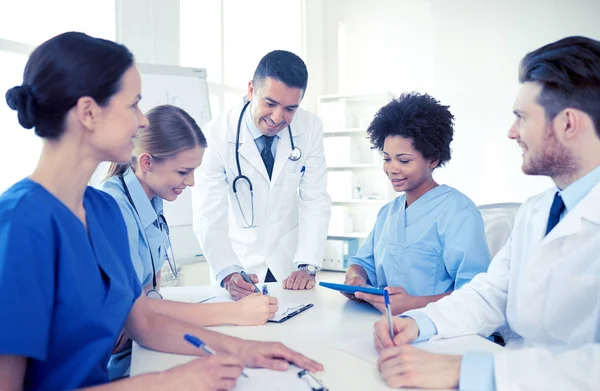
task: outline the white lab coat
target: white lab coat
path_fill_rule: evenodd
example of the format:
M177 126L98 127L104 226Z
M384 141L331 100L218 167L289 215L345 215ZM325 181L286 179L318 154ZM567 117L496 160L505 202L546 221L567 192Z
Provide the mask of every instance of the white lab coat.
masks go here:
M497 390L600 390L600 184L597 184L584 199L565 215L554 229L544 238L550 207L556 190L549 190L528 200L519 210L511 236L506 244L493 259L487 273L478 274L471 282L447 297L420 310L432 319L438 330L437 338L442 338L476 333L487 336L506 323L516 335L506 344L509 349L494 355L494 371Z
M294 115L291 126L295 146L301 149L302 157L297 161L289 161L291 146L287 127L280 131L272 176L270 181L258 149L246 125L242 119L239 152L242 174L251 179L254 192L255 228L242 228L245 224L232 189L232 182L238 174L235 150L238 118L242 108L240 103L223 115L207 124L204 129L208 143L202 164L196 174L196 182L192 193L194 230L214 277L221 271L232 265L238 265L264 279L268 267L278 281L283 281L301 264L322 265L330 213L330 199L326 191L327 173L324 154L322 122L317 116L299 108ZM238 181L238 197L247 220L251 220L250 192L245 182Z

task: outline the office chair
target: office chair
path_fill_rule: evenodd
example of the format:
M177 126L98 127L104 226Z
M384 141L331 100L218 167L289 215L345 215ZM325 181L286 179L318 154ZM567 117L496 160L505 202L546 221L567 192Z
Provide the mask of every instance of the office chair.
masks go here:
M483 219L486 238L492 259L506 242L512 230L516 214L521 204L519 203L498 203L496 204L479 205L478 207Z

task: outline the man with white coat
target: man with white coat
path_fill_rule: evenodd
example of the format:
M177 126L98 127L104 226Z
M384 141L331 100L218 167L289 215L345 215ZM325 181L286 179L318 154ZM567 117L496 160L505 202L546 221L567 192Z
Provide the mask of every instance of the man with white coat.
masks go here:
M526 55L521 63L519 78L522 85L514 105L515 121L508 134L523 150L523 171L530 175L550 176L556 187L527 200L519 210L512 233L506 244L493 259L487 273L479 274L469 283L447 297L420 310L409 311L393 319L394 337L392 342L387 321L383 318L375 324L375 345L380 354L378 365L383 378L393 387L454 388L458 386L462 390L598 390L600 381L600 42L582 37L569 37L542 47ZM497 354L469 352L462 356L432 354L406 345L410 341L474 334L487 336L506 323L515 335L506 344L508 349Z
M285 289L312 289L315 284L315 274L322 264L325 243L330 215L330 199L326 191L327 175L324 155L322 122L313 114L299 108L307 86L308 74L305 64L297 55L287 51L277 50L266 54L259 63L252 80L248 85L248 99L206 125L204 129L208 143L202 164L197 172L197 183L193 190L194 230L217 282L227 289L232 297L237 300L253 293L256 289L252 283L282 281Z

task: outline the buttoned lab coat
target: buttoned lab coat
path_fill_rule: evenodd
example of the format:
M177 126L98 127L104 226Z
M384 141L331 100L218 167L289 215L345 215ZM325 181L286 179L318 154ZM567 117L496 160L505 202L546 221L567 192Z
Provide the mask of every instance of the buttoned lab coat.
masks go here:
M558 224L548 235L544 237L549 212L556 189L549 190L528 200L520 209L516 217L514 228L507 243L493 259L487 273L480 274L461 289L422 310L436 324L439 338L477 333L486 337L507 321L510 329L518 335L508 341L507 348L525 348L494 354L494 371L497 390L547 390L598 389L600 382L600 186L598 183Z
M279 132L279 137L271 181L258 149L243 119L241 124L239 156L242 173L252 181L254 196L255 228L247 228L232 189L233 180L238 174L235 149L238 119L242 108L240 103L223 115L206 125L204 129L208 143L202 164L196 173L196 182L192 194L194 230L214 276L231 265L238 265L250 273L255 273L263 280L268 267L278 281L282 281L297 269L297 264L311 264L321 267L330 216L330 199L326 191L327 173L324 154L322 122L318 117L300 108L295 113L291 126L295 146L301 149L302 155L298 162L288 159L292 150L287 127ZM237 181L237 192L239 202L249 223L252 215L250 192L245 181Z

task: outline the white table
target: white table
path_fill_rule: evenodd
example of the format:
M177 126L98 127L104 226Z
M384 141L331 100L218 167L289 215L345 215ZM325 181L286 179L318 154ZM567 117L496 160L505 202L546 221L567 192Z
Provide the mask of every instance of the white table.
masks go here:
M269 323L262 326L221 326L210 328L223 333L247 339L270 341L280 341L292 348L322 363L326 371L316 374L331 391L369 390L373 391L389 389L378 373L376 365L331 346L339 342L373 335L373 323L381 317L379 311L367 304L350 301L337 292L319 286L309 291L294 291L282 290L279 284L269 284L269 293L281 300L313 303L314 307L281 324ZM156 352L142 347L134 343L131 370L132 376L144 373L164 370L191 361L194 357ZM430 344L440 344L443 350L457 354L470 350L498 352L504 348L476 335L458 339L432 342ZM223 289L213 286L196 286L165 288L161 290L164 297L171 300L190 302L197 302L213 295L223 294Z

